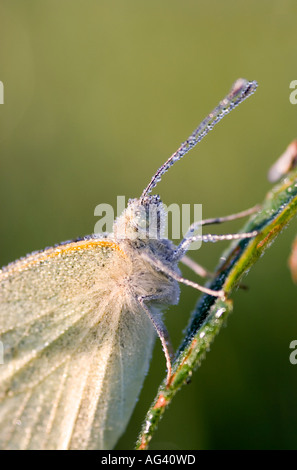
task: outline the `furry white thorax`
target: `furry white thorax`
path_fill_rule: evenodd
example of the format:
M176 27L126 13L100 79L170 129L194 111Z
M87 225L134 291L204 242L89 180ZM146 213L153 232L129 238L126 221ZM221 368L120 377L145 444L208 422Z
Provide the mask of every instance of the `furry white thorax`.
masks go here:
M130 199L127 207L121 215L116 219L111 236L119 245L131 260L132 266L131 273L128 284L130 289L132 289L136 296L148 297L148 296L160 298L160 292L163 304L177 304L179 299L179 294L180 290L177 282L163 273L153 265L150 261L156 259L161 263L178 273L181 273L175 261L173 264L173 257L176 247L170 240L162 237L167 215L162 202L158 196L147 196L145 200L137 199Z

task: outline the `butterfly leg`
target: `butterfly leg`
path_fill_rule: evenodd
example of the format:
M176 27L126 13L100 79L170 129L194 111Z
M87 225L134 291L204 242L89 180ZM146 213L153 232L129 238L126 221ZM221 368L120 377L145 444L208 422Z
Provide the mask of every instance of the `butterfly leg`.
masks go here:
M260 205L256 205L256 206L238 213L222 217L212 218L206 219L193 223L190 227L186 235L185 239L189 238L194 231L201 226L215 224L223 223L229 221L231 221L248 216L256 212L260 209ZM197 263L186 255L185 254L181 260L183 264L187 266L200 277L208 278L212 278L213 274Z
M180 262L187 266L196 274L201 277L210 279L214 278L215 274L209 271L186 255L184 255ZM247 286L241 283L237 285L239 286L238 287L244 290L247 290L248 288Z
M172 372L172 360L174 353L172 345L170 341L169 334L161 318L155 316L151 312L146 303L153 300L162 301L162 295L151 295L147 296L139 296L137 299L141 306L152 323L160 339L165 357L166 361L167 373L167 386L169 383Z
M189 257L186 255L184 255L181 260L182 263L188 267L199 276L205 278L211 278L213 277L213 273L210 272L204 268L204 267L197 263Z
M147 261L159 271L163 272L165 274L178 282L185 284L207 294L217 297L225 298L225 294L223 290L216 291L203 286L188 279L184 278L175 271L168 266L163 263L159 260L155 258L150 255L144 253L143 256Z
M200 241L205 242L210 241L214 242L222 240L228 240L244 238L249 238L256 235L254 231L254 235L249 234L234 234L218 235L214 236L210 235L200 235L193 236L193 233L199 228L203 226L208 225L217 224L242 218L252 214L258 211L261 205L256 205L256 206L238 213L222 217L212 218L202 220L194 222L189 228L185 236L179 245L176 251L174 259L181 259L186 252L189 248L190 244L196 241Z
M243 233L227 234L221 235L211 234L203 235L199 235L183 239L178 246L175 252L174 257L174 261L180 260L185 254L191 244L197 241L208 242L215 242L229 240L229 241L234 240L240 240L245 239L252 238L256 237L259 233L256 229L255 231Z
M226 216L204 219L194 222L191 224L185 236L185 239L190 237L193 233L196 230L201 226L218 224L243 218L249 215L251 215L255 213L259 210L261 206L260 205L256 205L256 206L240 212Z
M195 222L190 226L189 231L193 231L199 226L218 224L239 219L253 214L259 210L261 206L260 205L256 205L256 206L240 212L226 216L214 218L205 219L197 222Z

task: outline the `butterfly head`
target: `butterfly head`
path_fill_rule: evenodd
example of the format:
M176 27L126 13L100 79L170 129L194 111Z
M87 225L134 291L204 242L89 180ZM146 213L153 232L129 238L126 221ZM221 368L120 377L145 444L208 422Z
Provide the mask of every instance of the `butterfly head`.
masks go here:
M141 239L146 240L151 239L162 238L164 231L164 227L166 219L166 214L163 203L158 195L149 195L140 199L129 199L127 207L121 216L116 219L114 226L114 233L117 238L136 239Z

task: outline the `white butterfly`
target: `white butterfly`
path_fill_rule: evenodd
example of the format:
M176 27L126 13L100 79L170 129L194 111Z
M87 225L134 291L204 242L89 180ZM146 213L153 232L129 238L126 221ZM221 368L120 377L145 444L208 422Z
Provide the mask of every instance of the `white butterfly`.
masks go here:
M166 170L202 139L217 122L256 89L256 83L240 79L234 85L230 93L156 173L140 198L129 201L128 207L115 222L113 233L90 237L65 243L28 256L9 265L0 272L0 337L4 350L4 364L0 365L0 449L112 449L125 429L134 407L150 362L156 331L161 341L166 359L168 384L170 382L172 353L167 331L161 319L162 306L179 303L179 281L214 296L224 296L224 292L210 290L182 277L178 265L181 261L193 268L198 274L203 274L203 269L184 255L194 240L212 241L256 236L256 232L220 236L214 235L192 236L198 225L227 220L249 214L251 210L225 218L201 221L192 226L178 247L165 238L148 236L151 222L158 233L158 224L165 216L161 200L150 193ZM152 208L156 216L148 220Z

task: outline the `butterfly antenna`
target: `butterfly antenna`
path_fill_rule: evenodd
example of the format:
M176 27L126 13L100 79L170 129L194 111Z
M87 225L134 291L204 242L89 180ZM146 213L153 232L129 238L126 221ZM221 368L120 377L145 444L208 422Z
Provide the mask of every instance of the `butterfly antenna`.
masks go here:
M148 186L144 190L141 196L140 200L142 203L147 196L155 187L160 180L162 176L175 162L179 160L209 133L218 122L238 105L254 93L258 85L256 81L250 81L241 78L234 83L229 93L209 115L205 118L184 143L182 143L178 150L174 153L171 156L158 170L152 178Z

